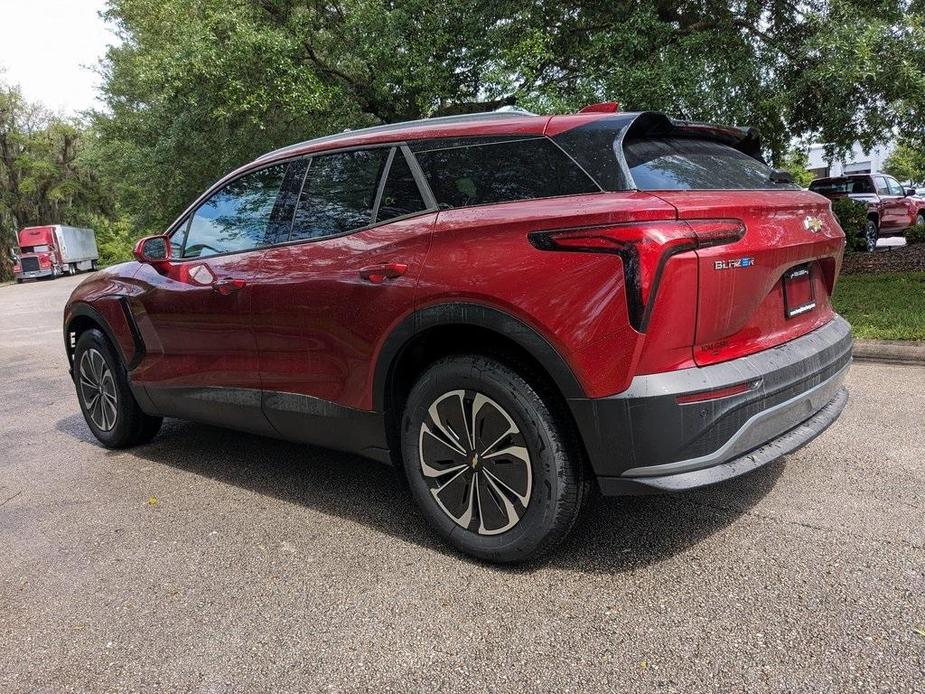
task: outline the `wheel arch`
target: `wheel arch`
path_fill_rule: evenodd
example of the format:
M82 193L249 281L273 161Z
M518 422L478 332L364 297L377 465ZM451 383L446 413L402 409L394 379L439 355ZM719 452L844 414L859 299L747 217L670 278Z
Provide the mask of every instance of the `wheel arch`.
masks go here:
M570 398L585 397L583 389L566 361L550 342L533 328L514 316L492 307L469 303L448 303L429 307L411 314L395 328L386 340L377 359L374 375L372 396L374 410L385 413L386 434L391 450L396 450L398 430L403 403L419 374L431 363L440 357L459 352L477 352L498 358L512 367L543 380L542 384L559 400L566 417L573 418L566 402Z
M102 332L113 346L125 366L129 371L139 363L145 352L144 345L125 297L118 297L117 301L129 331L134 349L130 358L126 353L113 328L103 313L87 303L77 303L70 310L66 318L63 333L65 348L68 360L69 368L73 369L73 360L77 342L81 334L87 330L96 328Z

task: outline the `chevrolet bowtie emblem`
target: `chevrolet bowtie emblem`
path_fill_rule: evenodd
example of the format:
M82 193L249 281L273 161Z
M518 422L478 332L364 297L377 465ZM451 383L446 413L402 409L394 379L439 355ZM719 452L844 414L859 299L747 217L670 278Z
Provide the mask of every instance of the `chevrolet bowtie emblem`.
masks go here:
M823 223L821 219L817 217L813 216L809 216L804 219L803 224L805 229L813 233L819 233L823 227Z

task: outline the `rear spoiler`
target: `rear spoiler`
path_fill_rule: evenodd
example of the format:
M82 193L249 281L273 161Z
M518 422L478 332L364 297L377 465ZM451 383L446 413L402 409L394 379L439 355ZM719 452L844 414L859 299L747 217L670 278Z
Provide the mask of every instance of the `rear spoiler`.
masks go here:
M641 112L625 129L620 140L650 137L694 137L718 142L732 147L753 158L766 164L761 152L761 142L760 133L754 128L744 128L673 119L661 113L653 112Z
M633 181L624 156L624 142L649 137L682 137L703 139L725 144L762 163L767 164L762 156L760 134L753 128L742 128L673 119L662 113L654 112L616 112L612 114L595 111L579 117L566 117L565 127L551 136L586 170L594 172L596 181L602 189L612 191L633 189ZM592 151L602 152L612 150L616 157L617 167L601 166L598 155L586 153Z

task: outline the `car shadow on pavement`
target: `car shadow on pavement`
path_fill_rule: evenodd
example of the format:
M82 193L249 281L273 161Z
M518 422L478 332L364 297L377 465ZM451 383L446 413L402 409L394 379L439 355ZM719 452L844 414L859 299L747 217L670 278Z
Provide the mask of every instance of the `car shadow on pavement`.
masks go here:
M130 454L156 464L166 465L330 515L342 517L423 547L473 561L444 544L428 527L416 508L404 483L392 468L356 456L178 420L166 420L160 434L149 444L131 449ZM527 573L546 567L592 572L615 573L638 568L675 556L731 524L753 507L773 488L784 467L783 461L777 461L742 477L716 486L673 495L610 498L592 497L581 521L564 544L543 560L513 567L495 567L502 571ZM57 422L57 430L98 446L78 413ZM106 456L126 455L124 451L103 451Z

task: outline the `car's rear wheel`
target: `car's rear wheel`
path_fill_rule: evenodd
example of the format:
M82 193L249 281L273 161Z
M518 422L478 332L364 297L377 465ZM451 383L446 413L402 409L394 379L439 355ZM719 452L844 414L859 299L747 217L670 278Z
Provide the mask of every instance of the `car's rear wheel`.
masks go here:
M872 219L868 219L865 228L865 247L867 252L872 252L876 249L879 236L879 230L877 222Z
M105 446L111 448L122 448L148 442L156 435L160 428L163 419L144 414L132 395L124 365L106 336L99 329L91 329L82 333L77 342L74 358L74 379L78 397L85 420L92 433Z
M916 217L916 220L915 225L918 226L925 226L925 213L919 212Z
M501 362L479 355L461 355L439 360L422 375L410 393L402 420L402 448L404 469L414 497L429 521L446 540L466 553L487 560L501 562L521 561L542 555L563 539L576 522L590 485L580 449L553 398L541 395L541 389Z

